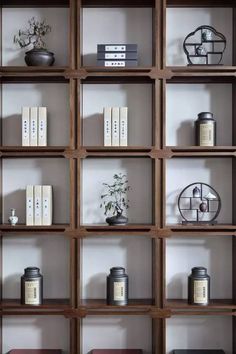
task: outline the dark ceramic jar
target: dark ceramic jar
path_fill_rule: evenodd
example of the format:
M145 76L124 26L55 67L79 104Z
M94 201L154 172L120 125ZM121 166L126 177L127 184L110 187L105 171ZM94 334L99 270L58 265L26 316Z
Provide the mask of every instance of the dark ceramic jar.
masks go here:
M54 55L55 54L44 49L33 49L25 53L25 61L28 66L52 66L55 60Z
M216 122L213 117L213 114L210 112L202 112L198 114L198 118L195 122L195 126L196 144L198 146L215 146L216 144Z
M128 303L128 277L125 273L125 269L122 267L114 267L110 269L110 273L107 277L107 301L108 305L116 305L120 306L129 304Z
M29 305L40 305L42 304L43 294L43 278L38 267L29 267L24 269L24 274L21 278L21 300L22 304Z
M192 273L189 275L188 280L188 300L189 304L194 305L207 305L209 304L210 296L210 278L208 274L207 273L207 269L203 267L196 267L192 268Z

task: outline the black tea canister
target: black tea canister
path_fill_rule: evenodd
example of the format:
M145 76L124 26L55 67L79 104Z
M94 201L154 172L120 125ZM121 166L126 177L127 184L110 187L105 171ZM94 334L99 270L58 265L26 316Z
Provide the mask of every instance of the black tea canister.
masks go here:
M210 278L208 274L207 273L207 269L203 267L196 267L192 268L192 273L189 275L188 280L188 300L189 304L194 305L207 305L209 304L210 296Z
M29 305L40 305L42 304L43 296L43 278L41 274L40 273L40 269L36 267L28 267L24 269L24 274L21 278L21 300L22 304Z
M198 118L195 122L195 126L196 144L198 146L215 146L216 144L216 122L213 117L213 114L210 112L202 112L198 114Z
M107 304L110 305L116 305L120 306L127 305L128 303L128 277L125 273L125 269L122 267L114 267L110 269L110 273L107 277Z

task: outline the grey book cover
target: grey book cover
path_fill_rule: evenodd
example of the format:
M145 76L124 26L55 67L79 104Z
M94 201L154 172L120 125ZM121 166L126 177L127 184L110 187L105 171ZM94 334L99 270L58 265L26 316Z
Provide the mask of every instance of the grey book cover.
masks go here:
M100 60L137 60L137 52L98 52L97 55L97 59Z
M97 60L97 66L108 67L136 67L138 65L137 60Z
M97 47L97 52L137 52L137 44L98 44Z
M180 350L173 350L173 354L224 354L226 353L222 350L218 350L214 349L213 350L207 349L192 349L184 350L178 349Z

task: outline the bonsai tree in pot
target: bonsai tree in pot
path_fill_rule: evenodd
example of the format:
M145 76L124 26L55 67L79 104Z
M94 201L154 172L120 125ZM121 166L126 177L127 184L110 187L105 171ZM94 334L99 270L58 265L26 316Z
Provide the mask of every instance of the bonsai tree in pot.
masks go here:
M102 202L100 205L101 209L103 206L105 210L104 215L106 215L109 213L114 215L106 218L106 222L110 225L124 225L128 223L128 218L123 215L124 209L129 209L129 201L127 198L127 193L130 189L126 175L119 173L121 174L114 174L113 179L113 184L103 183L107 193L101 195Z
M25 61L28 66L49 66L53 65L54 61L55 61L54 54L46 49L46 45L42 38L51 32L51 27L43 20L42 22L38 21L33 17L28 22L29 25L27 29L23 30L19 30L18 34L14 36L14 43L19 45L21 49L22 48L28 47L30 50L25 53Z

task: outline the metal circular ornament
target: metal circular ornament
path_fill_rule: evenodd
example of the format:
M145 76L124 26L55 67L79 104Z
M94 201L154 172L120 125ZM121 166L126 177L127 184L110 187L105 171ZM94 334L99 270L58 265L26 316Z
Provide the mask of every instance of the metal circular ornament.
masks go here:
M211 26L206 25L202 25L197 28L186 36L183 43L183 49L187 57L188 65L218 65L221 63L226 46L226 37L221 33Z
M179 195L178 200L178 207L180 214L182 218L182 223L201 224L203 223L208 224L215 224L221 209L221 199L217 191L211 186L205 183L200 182L196 182L186 186Z

